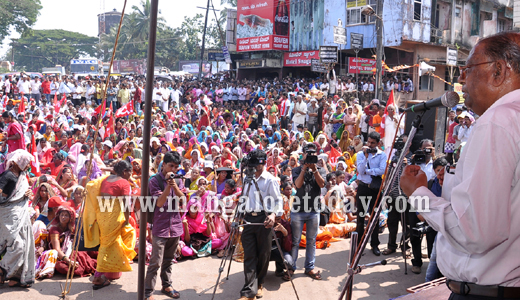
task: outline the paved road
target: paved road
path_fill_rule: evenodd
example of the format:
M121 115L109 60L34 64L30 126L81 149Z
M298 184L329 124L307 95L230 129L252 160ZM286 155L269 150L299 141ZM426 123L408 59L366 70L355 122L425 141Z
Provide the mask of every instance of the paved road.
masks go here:
M316 281L304 275L301 269L296 272L294 282L301 300L312 299L337 299L346 277L347 260L350 244L350 239L335 242L327 249L316 249L317 257L316 261L317 269L322 271L323 281ZM398 253L389 257L387 266L378 266L367 269L355 277L355 290L353 299L387 300L406 294L406 288L419 284L423 282L427 264L427 258L423 266L423 272L418 275L412 273L409 266L408 275L404 274L403 257ZM211 299L213 289L207 290L215 284L221 260L216 256L186 260L174 265L174 287L181 292L181 299ZM124 273L122 278L114 282L110 286L97 291L92 290L91 278L78 278L73 281L69 299L85 300L90 299L108 299L113 300L137 298L137 264L133 264L135 271ZM57 275L53 278L38 282L31 288L27 290L8 288L6 283L0 287L0 299L12 299L35 300L57 299L61 292L60 283L64 284L65 276ZM244 282L243 267L241 263L232 262L229 280L223 280L216 293L215 299L238 299L240 290ZM265 283L264 299L296 299L290 282L285 282L274 276L275 265L273 261L270 266L268 276ZM368 248L360 263L368 263L382 259L373 255ZM160 293L160 279L156 286L155 299L170 299ZM304 261L305 249L301 249L299 254L298 267L302 268ZM382 251L387 241L387 231L380 236L382 244L380 248Z

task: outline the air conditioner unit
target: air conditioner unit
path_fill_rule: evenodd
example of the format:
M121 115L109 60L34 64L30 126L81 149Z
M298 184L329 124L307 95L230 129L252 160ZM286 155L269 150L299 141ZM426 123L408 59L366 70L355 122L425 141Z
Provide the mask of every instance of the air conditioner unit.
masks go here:
M437 29L432 29L432 36L439 37L439 38L443 36L443 30Z

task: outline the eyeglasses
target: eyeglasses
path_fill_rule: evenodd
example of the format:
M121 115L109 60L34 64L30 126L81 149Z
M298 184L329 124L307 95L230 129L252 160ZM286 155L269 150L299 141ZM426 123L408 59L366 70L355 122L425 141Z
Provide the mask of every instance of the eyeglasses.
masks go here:
M481 65L492 63L496 62L494 61L489 61L480 63L474 64L472 64L464 66L459 66L460 74L463 75L461 74L465 72L470 68L475 67Z

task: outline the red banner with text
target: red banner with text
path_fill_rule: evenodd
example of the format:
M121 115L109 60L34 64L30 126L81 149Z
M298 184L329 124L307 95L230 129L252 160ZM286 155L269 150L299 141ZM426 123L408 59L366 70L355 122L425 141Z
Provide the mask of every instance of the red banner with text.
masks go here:
M237 5L237 52L251 51L272 50L289 50L289 30L290 26L289 19L289 1L283 0L238 0Z
M284 55L284 66L287 67L310 67L312 62L312 59L318 59L319 61L319 53L318 49L313 51L307 51L289 52L285 52Z
M353 57L349 57L348 66L348 73L369 74L373 74L376 67L376 60L372 59L364 58L357 58Z

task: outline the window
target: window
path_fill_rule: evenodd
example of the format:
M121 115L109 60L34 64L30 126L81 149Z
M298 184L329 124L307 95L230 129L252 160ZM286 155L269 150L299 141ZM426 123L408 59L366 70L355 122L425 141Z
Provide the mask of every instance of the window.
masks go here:
M503 19L498 19L497 22L497 32L501 32L506 31L506 29L505 20Z
M428 75L424 75L419 77L419 90L422 91L433 91L434 79L434 77Z
M422 0L414 0L414 20L417 21L421 21L422 11Z
M347 11L346 18L347 16L346 25L350 25L367 24L367 18L369 23L375 22L376 18L377 17L373 16L367 17L361 13L361 7L367 5L367 3L374 9L377 14L377 0L347 0Z
M455 15L456 17L460 17L461 15L461 8L462 7L458 6L455 8Z

